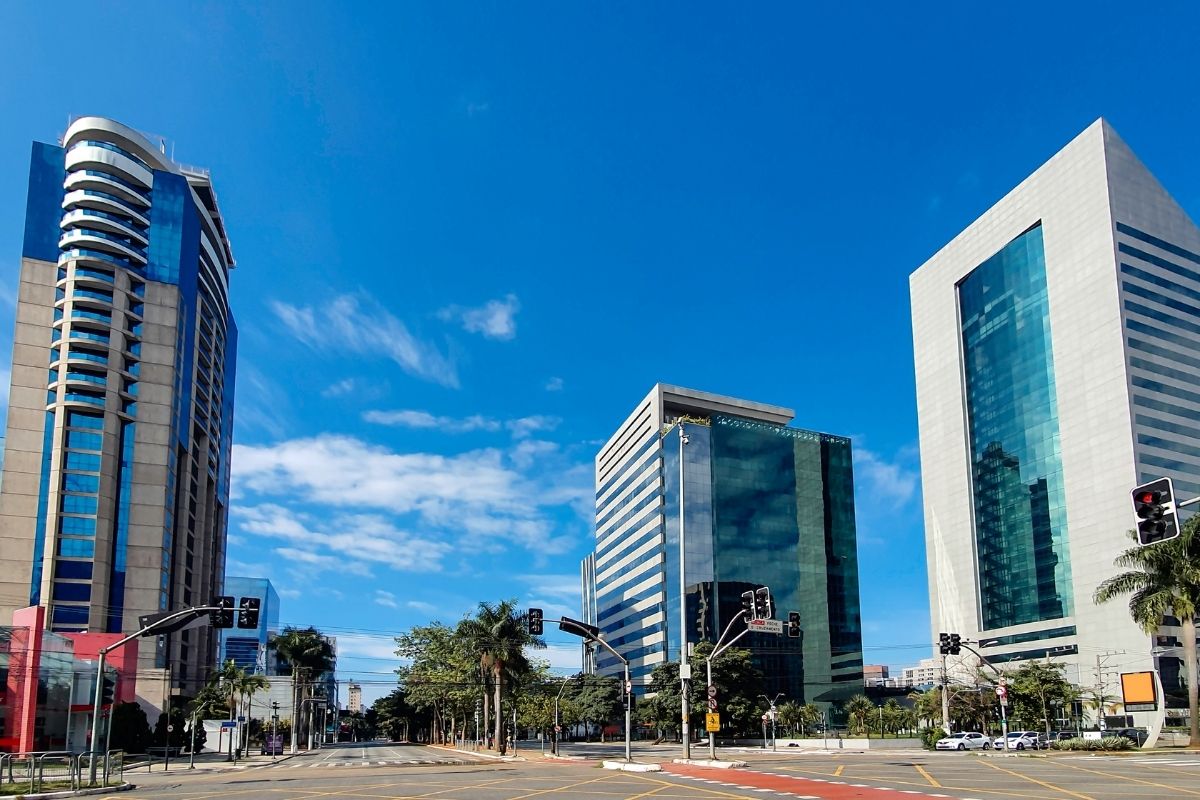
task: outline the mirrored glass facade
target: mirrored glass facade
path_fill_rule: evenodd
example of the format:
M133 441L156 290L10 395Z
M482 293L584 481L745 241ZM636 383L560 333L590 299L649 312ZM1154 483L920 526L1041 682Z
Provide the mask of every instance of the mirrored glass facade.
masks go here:
M1061 618L1072 614L1066 517L1042 230L1040 224L1022 234L964 278L958 286L971 467L975 536L982 630Z

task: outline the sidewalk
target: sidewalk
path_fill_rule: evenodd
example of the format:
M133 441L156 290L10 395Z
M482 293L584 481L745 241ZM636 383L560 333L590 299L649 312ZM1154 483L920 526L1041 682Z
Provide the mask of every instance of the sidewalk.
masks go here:
M134 756L124 765L123 774L127 776L132 775L149 773L153 774L198 771L212 772L236 770L282 762L294 757L287 753L275 757L255 754L242 757L235 762L227 760L228 753L204 752L196 755L193 769L189 769L189 756L184 754L177 758L171 758L168 765L164 765L164 761L157 757L151 760ZM296 755L302 755L307 752L302 750Z

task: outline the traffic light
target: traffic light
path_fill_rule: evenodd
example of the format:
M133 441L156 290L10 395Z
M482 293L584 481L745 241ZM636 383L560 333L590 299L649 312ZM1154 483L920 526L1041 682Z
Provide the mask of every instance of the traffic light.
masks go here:
M787 636L791 638L797 638L801 636L800 623L800 613L795 611L789 613L788 617Z
M754 602L756 618L766 620L773 619L774 611L769 588L767 587L760 587L755 592Z
M237 628L253 629L258 627L261 599L257 597L242 597L240 603L237 622Z
M755 594L752 590L741 593L741 603L742 609L746 614L748 620L756 619L756 611Z
M527 613L528 631L530 635L539 636L543 634L543 613L542 609L536 608L530 608Z
M216 611L211 612L212 616L212 623L214 628L232 628L234 625L233 610L234 604L234 598L230 596L219 596L213 601L212 605L217 607Z
M105 672L102 679L101 694L101 705L112 705L114 701L116 680L115 677Z
M939 654L946 655L950 654L951 640L950 634L944 632L939 634Z
M575 619L565 617L561 617L559 621L559 630L581 636L590 639L597 639L600 631L598 627Z
M961 651L961 636L956 633L950 634L949 651L949 655L959 655Z
M1137 523L1137 537L1139 545L1146 545L1173 539L1180 535L1172 481L1170 478L1162 478L1134 488L1132 497Z

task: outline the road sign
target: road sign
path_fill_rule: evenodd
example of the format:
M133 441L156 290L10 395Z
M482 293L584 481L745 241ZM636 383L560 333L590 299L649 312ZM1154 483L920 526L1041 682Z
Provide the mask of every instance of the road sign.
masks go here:
M718 707L718 702L716 698L709 698L707 702L708 707L710 711L717 711Z
M1007 694L1007 690L1005 686L1001 685L995 688L995 693L999 698L1004 699Z
M168 725L167 728L167 732L170 733L174 731L174 726L172 725Z
M237 718L237 722L242 723L246 722L246 717L242 716L238 716Z
M784 624L781 620L763 619L753 619L748 622L748 630L752 632L761 633L782 634L784 630Z
M707 687L707 695L709 698L713 698L717 697L717 686L710 684Z
M706 721L706 732L716 732L720 730L720 715L717 713L709 713L705 715Z
M222 728L235 728L237 724L234 720L222 720L220 726Z
M556 725L555 728L554 727L556 733L562 732L561 731L562 729L560 725Z

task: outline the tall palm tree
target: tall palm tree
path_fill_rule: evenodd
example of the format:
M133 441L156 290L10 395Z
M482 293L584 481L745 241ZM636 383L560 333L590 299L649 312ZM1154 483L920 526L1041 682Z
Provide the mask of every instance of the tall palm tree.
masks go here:
M503 686L506 677L521 676L532 668L524 652L526 647L545 647L544 641L529 634L522 614L518 612L515 600L506 600L496 604L480 602L475 616L464 619L457 630L467 641L469 649L478 655L482 669L490 671L494 693L494 735L500 755L506 753L506 744L503 734L503 720L500 712Z
M302 628L284 627L282 633L273 638L270 645L291 667L293 710L291 752L296 753L303 715L299 713L304 699L298 695L307 694L312 697L312 681L334 667L334 652L329 640L313 627Z
M1171 614L1178 618L1182 632L1190 721L1190 748L1200 748L1200 696L1197 685L1197 652L1195 619L1200 601L1200 515L1196 515L1183 524L1179 537L1147 546L1136 546L1125 551L1115 560L1115 566L1129 570L1103 581L1095 590L1094 599L1097 603L1107 602L1119 596L1130 595L1129 609L1132 619L1150 636L1162 625L1164 615ZM1130 532L1130 538L1136 541L1136 534Z

